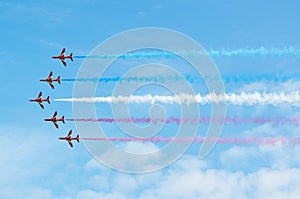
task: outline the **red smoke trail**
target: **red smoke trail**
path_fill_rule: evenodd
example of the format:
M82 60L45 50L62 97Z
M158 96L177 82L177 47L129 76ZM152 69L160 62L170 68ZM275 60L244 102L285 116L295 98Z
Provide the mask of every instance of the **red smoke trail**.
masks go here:
M98 122L111 123L115 122L120 123L118 122L127 123L135 123L139 124L148 123L154 123L152 124L163 123L168 124L173 123L178 125L182 123L189 123L194 125L198 124L221 123L227 125L231 124L235 125L248 124L264 124L268 123L274 125L274 126L292 124L290 125L299 126L300 124L300 117L288 118L283 118L279 117L275 118L266 117L262 118L253 118L247 117L243 118L235 117L215 118L205 117L190 117L180 118L176 117L162 118L149 118L151 117L137 118L132 117L130 118L89 118L69 119L65 119L69 121L90 122Z
M170 137L155 137L143 138L123 137L116 137L112 138L79 138L83 140L105 141L120 141L127 142L131 141L138 142L145 142L162 143L167 142L165 143L172 142L180 143L189 142L200 143L200 144L204 142L214 142L222 144L226 144L247 145L258 145L256 146L269 145L274 146L278 144L285 145L296 145L300 144L300 137L296 138L280 137L257 137L259 138L251 137L246 138L232 137L219 138L209 137L197 137L193 138L189 137L184 138Z

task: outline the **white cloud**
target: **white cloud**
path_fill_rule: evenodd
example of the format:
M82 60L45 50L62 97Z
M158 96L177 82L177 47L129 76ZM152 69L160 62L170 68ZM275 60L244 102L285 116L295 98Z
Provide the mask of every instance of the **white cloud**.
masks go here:
M71 197L67 196L55 196L50 189L46 189L33 187L29 189L28 188L24 189L26 187L18 187L20 188L8 189L0 189L0 194L1 198L8 199L15 199L19 198L26 199L65 199L71 199Z
M202 170L201 160L191 156L182 160L178 161L161 179L158 183L155 188L142 192L139 198L235 198L233 197L241 198L236 192L231 190L235 190L241 176L240 174L236 173L231 173L229 174L225 172L212 169ZM190 161L197 164L189 164L189 167L185 167ZM197 160L200 163L196 163Z
M256 152L254 148L250 147L247 148L239 146L234 146L221 153L222 154L220 158L222 164L228 164L228 162L233 163L238 163L242 167L244 161L246 165L248 162L244 160L246 160L251 157L253 157L254 154L256 154Z
M117 173L115 177L111 178L109 192L97 191L92 191L92 193L97 194L103 198L112 198L116 196L120 198L135 198L148 199L163 198L167 199L172 198L195 198L200 199L204 198L225 199L232 199L255 198L259 199L272 198L296 198L300 193L300 169L296 168L276 169L266 168L262 168L256 171L248 173L240 172L236 172L220 169L220 170L205 168L207 164L203 164L203 162L194 156L184 156L184 157L163 171L139 175L133 175L121 173Z
M273 82L262 82L264 81L255 82L243 85L243 86L236 89L231 92L256 92L254 91L263 92L290 92L294 91L299 90L300 84L300 82L295 80L289 80L289 81L277 83Z
M93 171L95 170L100 171L105 169L105 166L103 165L95 159L94 158L90 160L84 165L84 169L87 171Z
M296 168L300 167L300 156L299 152L300 146L299 144L294 145L290 143L281 142L288 137L291 140L298 137L297 134L299 131L299 127L292 127L287 125L279 128L277 126L273 126L269 124L263 124L265 125L260 125L250 130L245 131L240 133L240 137L265 138L269 137L272 138L278 138L278 142L273 145L269 144L265 144L259 145L251 144L247 146L237 145L232 146L228 149L220 152L220 161L223 166L230 169L237 170L244 170L242 171L250 170L254 171L258 170L262 167L267 167L273 169L285 169ZM252 163L250 167L249 163Z
M282 146L270 147L251 147L235 146L220 154L221 160L220 169L216 169L206 160L199 160L196 156L185 155L176 162L163 170L151 173L134 175L115 171L102 166L96 160L91 160L85 163L81 161L69 162L67 158L70 151L65 156L65 162L61 162L53 147L53 142L39 142L45 138L43 134L36 134L26 139L21 135L18 140L19 130L10 131L10 136L1 137L0 143L8 152L0 156L1 181L0 192L0 198L26 198L65 199L74 198L79 199L86 198L123 199L132 198L150 199L161 198L197 198L232 199L255 198L259 199L272 198L298 198L300 191L299 146L287 148ZM255 167L252 158L257 158L257 162L266 157L270 163L263 168L259 167L250 172L243 169L243 163ZM230 164L240 164L241 172L230 171ZM43 154L44 159L51 158L43 164L39 163L39 153L49 151ZM32 178L45 178L48 184L32 182ZM15 173L24 170L25 174L21 179ZM60 167L52 171L50 163ZM43 176L40 171L47 173ZM46 185L52 185L47 189ZM22 159L20 163L17 158ZM45 164L49 165L43 168Z
M77 194L76 199L95 199L104 198L104 195L101 193L96 192L91 190L85 190L81 191Z
M131 197L127 197L125 193L122 194L118 193L106 193L98 192L90 190L82 190L84 191L80 191L75 198L76 199L126 199Z
M55 197L52 192L51 190L47 189L38 189L34 188L30 190L25 191L28 193L26 193L22 196L23 198L34 199L42 199L40 198L47 199L72 199L69 197L61 196Z
M33 177L35 176L42 175L44 171L43 166L44 165L49 163L55 159L56 157L50 156L51 142L47 142L46 140L48 136L45 136L44 131L40 134L28 135L30 134L25 135L24 132L32 132L37 130L31 129L26 129L24 128L20 129L16 127L7 127L0 130L7 133L5 134L9 136L2 135L0 140L0 144L5 151L0 157L0 173L2 180L0 181L0 185L8 185L7 181L13 183L20 181L21 182L29 176ZM20 134L21 131L24 134ZM49 158L43 158L47 156Z
M151 143L143 143L127 142L119 148L123 148L121 150L114 148L107 148L97 155L94 156L101 162L102 162L111 168L118 170L126 171L139 172L149 172L161 168L163 164L161 163L162 157L167 158L166 159L171 161L174 156L173 154L169 154L165 153L164 157L163 155L161 151L157 151L158 147ZM86 167L87 169L91 169L95 168L94 162L90 162Z
M139 185L136 178L132 175L128 174L120 173L114 177L114 187L112 190L112 192L123 193L132 193L139 188Z
M159 147L154 144L150 142L144 142L146 143L138 142L127 142L122 146L123 150L124 150L130 153L141 154L153 153L154 152L159 150Z
M97 190L108 190L110 188L108 183L106 182L109 180L106 180L110 177L107 173L103 172L100 174L96 174L91 176L88 181L89 187Z
M253 178L252 181L256 182L257 193L256 193L258 197L256 198L290 198L295 199L299 197L300 191L300 169L287 169L283 170L262 170L256 173L251 176Z
M73 187L78 188L74 183L81 179L81 176L75 175L80 172L81 167L79 167L80 161L76 160L77 164L75 164L71 153L76 151L76 148L72 151L57 140L57 135L53 135L53 132L45 131L38 129L13 126L2 126L0 129L0 145L2 148L2 153L0 157L0 174L1 178L0 183L0 198L14 199L25 198L36 199L34 198L55 199L71 198L68 196L60 195L59 193L68 189L68 187ZM72 180L69 180L72 175L78 176ZM77 158L80 158L80 153L76 153Z

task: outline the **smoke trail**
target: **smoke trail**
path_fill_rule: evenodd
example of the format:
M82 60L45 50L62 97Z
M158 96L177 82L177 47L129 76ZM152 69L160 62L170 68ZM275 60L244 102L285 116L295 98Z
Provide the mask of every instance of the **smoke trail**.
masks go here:
M261 47L259 48L243 48L232 50L225 49L217 50L210 50L207 52L209 56L214 57L212 58L225 57L249 56L273 56L277 57L286 56L293 56L300 57L300 49L294 47L274 48L269 48ZM191 56L201 56L206 55L205 53L197 51L185 52L179 52L175 54L164 51L153 51L151 52L136 52L124 54L99 55L81 56L72 56L75 58L84 59L89 58L104 59L121 58L125 59L126 58L172 58L178 56L176 55Z
M260 93L256 92L252 93L245 93L243 92L239 94L229 93L230 94L219 95L215 93L204 95L197 94L195 95L181 94L174 96L147 95L137 96L132 95L128 96L120 96L98 97L76 98L66 98L54 99L54 101L71 102L98 103L147 103L153 104L157 103L176 104L174 103L185 104L198 103L202 105L208 104L212 102L219 103L225 102L234 105L243 105L247 106L260 105L268 105L277 106L283 104L290 104L288 105L299 107L300 103L300 96L299 91L295 91L290 93Z
M85 78L73 79L75 78L67 79L61 79L61 81L69 81L88 82L95 82L93 83L100 82L106 83L113 82L121 82L119 83L126 82L156 82L161 83L173 81L174 82L190 80L192 82L200 81L195 78L192 78L188 76L187 75L186 79L182 77L176 76L162 76L136 77L120 77L116 76L118 77L112 77L92 78Z
M213 50L209 51L209 55L213 57L223 57L242 56L274 56L278 57L285 56L300 56L300 49L294 47L274 48L269 48L261 47L259 48L239 49L233 50L229 50L223 49L219 51L217 51Z
M83 140L104 141L114 141L131 142L129 141L138 142L154 142L152 143L174 142L178 143L189 142L197 143L201 144L205 142L212 142L221 144L225 144L248 145L255 145L259 146L264 145L268 145L275 146L279 144L284 145L289 145L291 146L300 144L300 137L296 138L280 137L257 137L259 138L253 137L244 138L234 137L217 138L213 137L197 137L193 138L189 137L184 138L172 137L152 137L146 138L126 137L116 137L112 138L79 138Z
M61 79L61 81L65 81L71 82L69 81L86 82L91 82L98 83L96 82L104 83L117 82L121 83L126 82L126 83L135 82L153 82L157 83L174 82L178 82L187 81L191 83L204 83L204 79L202 79L198 77L193 77L189 75L183 77L179 76L155 76L133 77L123 77L115 76L117 77L87 78L69 78ZM233 83L242 82L265 81L280 82L285 82L291 80L300 79L300 74L288 75L277 76L265 74L265 75L250 76L250 75L228 76L222 76L222 80L226 83L233 82ZM218 77L207 77L213 79Z
M275 75L263 74L261 75L248 75L222 76L222 78L223 82L228 83L233 82L231 83L248 82L253 82L266 81L270 82L279 83L277 82L283 83L285 82L298 80L300 79L300 75L299 74L274 76Z
M232 124L235 125L250 124L248 123L257 124L264 124L268 123L274 125L274 126L292 124L290 125L299 126L300 124L300 117L290 118L272 118L268 117L262 118L248 118L250 117L245 118L231 117L221 118L199 117L194 117L180 118L176 117L162 118L149 118L151 117L137 118L132 117L130 118L84 118L66 119L67 121L90 122L94 122L113 123L115 122L143 124L151 123L155 124L160 123L169 124L173 123L178 125L182 123L189 123L195 125L199 124L222 123L226 125Z

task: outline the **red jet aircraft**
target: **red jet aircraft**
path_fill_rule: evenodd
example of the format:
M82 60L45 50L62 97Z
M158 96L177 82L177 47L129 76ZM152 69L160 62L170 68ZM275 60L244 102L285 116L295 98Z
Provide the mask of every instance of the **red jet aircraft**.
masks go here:
M71 136L72 132L72 131L71 129L66 137L61 137L58 139L63 140L69 141L68 142L71 148L72 146L73 148L72 140L76 140L79 144L79 135L77 135L77 136L72 138Z
M48 77L49 78L44 79L40 79L40 81L44 82L48 82L52 89L54 89L54 87L53 82L56 81L60 84L61 84L60 80L60 76L59 76L55 79L52 77L53 73L52 71L51 71Z
M48 95L48 97L43 99L42 97L42 93L41 91L36 99L32 99L28 101L33 102L38 102L41 108L44 109L44 104L43 106L42 102L48 102L49 105L50 103L50 99Z
M60 59L65 67L67 65L65 59L69 58L72 62L73 60L73 56L72 52L69 56L65 56L65 48L63 48L60 55L58 56L52 56L53 59Z
M56 128L60 128L59 127L57 123L59 121L60 121L65 124L64 116L63 115L61 119L57 118L57 112L56 110L52 118L47 118L43 120L53 122L53 123Z

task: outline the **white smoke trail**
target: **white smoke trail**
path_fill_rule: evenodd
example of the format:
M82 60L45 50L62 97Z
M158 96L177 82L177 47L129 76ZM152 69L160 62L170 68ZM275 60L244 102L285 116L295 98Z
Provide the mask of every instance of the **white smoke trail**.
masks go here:
M78 98L64 98L54 99L54 101L69 102L99 103L148 103L152 104L159 103L173 104L175 103L182 104L186 104L197 103L203 105L208 104L214 102L216 103L225 102L229 104L250 106L257 105L268 105L277 106L281 104L287 104L298 107L300 106L300 94L298 90L293 92L287 93L282 92L280 93L261 93L257 92L251 93L245 93L243 92L239 94L232 93L224 94L224 95L213 93L204 95L198 94L195 95L181 94L174 96L148 95L144 95L136 96L132 95L128 96L118 96L100 97Z

